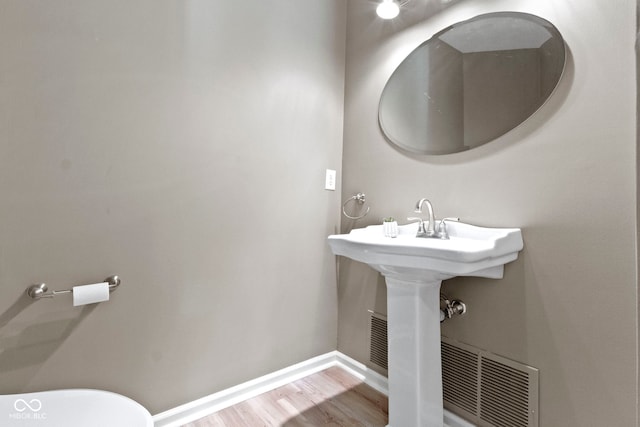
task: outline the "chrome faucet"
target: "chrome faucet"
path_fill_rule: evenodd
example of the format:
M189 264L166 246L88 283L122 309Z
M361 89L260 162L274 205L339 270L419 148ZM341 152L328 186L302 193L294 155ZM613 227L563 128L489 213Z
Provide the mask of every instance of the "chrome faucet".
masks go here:
M459 218L445 218L441 220L437 231L435 228L435 217L433 207L430 201L425 198L423 198L418 201L414 212L418 213L422 213L422 206L426 204L428 212L428 224L426 228L424 224L425 220L423 218L415 217L409 217L408 220L418 220L419 222L418 229L415 237L448 239L449 237L445 221L459 221Z
M422 208L423 204L426 204L428 211L428 223L426 231L424 228L424 222L422 219L416 237L436 237L435 224L435 218L432 203L427 199L422 197L417 203L414 212L418 213L422 213Z

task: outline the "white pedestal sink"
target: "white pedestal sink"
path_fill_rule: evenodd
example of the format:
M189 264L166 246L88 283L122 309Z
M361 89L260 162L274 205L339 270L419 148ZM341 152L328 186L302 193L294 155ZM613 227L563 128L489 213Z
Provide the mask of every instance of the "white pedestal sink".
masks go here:
M521 231L516 228L485 228L457 222L449 222L448 227L450 239L416 238L417 223L400 226L398 238L385 237L381 225L352 230L349 234L332 235L327 238L334 253L368 264L385 276L387 287L388 322L389 422L389 427L443 427L443 408L440 339L440 305L439 293L442 280L458 276L473 276L500 279L503 275L504 264L515 260L523 246Z

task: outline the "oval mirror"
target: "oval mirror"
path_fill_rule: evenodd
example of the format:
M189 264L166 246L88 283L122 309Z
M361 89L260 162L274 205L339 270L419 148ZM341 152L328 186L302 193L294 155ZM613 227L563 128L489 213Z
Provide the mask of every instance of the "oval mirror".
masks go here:
M543 105L558 84L565 66L565 44L558 30L548 21L530 14L511 12L502 12L482 15L450 26L416 48L393 72L382 93L379 108L380 127L389 141L404 150L421 154L446 154L468 150L493 140L521 124Z

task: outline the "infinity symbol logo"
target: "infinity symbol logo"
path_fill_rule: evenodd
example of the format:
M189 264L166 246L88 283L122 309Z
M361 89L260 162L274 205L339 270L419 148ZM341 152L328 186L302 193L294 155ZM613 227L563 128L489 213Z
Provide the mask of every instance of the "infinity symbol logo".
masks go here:
M28 409L34 412L39 412L42 408L42 402L38 399L33 399L28 402L23 399L17 399L14 403L15 410L19 412L23 412Z

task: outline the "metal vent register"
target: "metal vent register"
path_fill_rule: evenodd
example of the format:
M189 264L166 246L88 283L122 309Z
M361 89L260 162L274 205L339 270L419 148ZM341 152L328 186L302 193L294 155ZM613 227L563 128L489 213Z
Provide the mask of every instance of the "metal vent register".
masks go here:
M383 315L370 311L371 316L370 319L370 337L371 341L370 348L370 362L386 370L388 369L388 349L387 326L387 318Z
M480 427L538 427L538 408L539 374L538 369L525 365L442 336L442 366L444 405L447 409L464 417L475 423Z
M539 427L538 413L539 373L538 369L519 363L463 343L442 336L441 346L444 407L481 427ZM371 312L371 335L370 362L387 370L387 317Z

